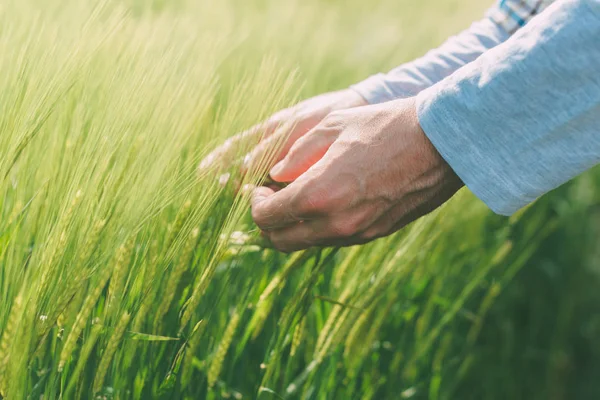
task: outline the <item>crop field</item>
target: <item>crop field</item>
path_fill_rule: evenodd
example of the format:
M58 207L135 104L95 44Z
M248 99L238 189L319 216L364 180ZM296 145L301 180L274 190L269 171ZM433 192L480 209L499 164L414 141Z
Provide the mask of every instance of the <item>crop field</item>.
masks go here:
M592 170L507 219L493 214L465 188L440 209L393 235L359 247L311 249L286 255L269 248L251 221L247 191L237 191L239 185L262 182L266 167L241 177L236 162L198 174L197 163L222 141L303 98L341 88L415 58L482 16L488 2L476 0L101 0L5 0L0 5L0 399L591 399L600 397L600 172ZM240 159L254 145L250 141L239 148Z

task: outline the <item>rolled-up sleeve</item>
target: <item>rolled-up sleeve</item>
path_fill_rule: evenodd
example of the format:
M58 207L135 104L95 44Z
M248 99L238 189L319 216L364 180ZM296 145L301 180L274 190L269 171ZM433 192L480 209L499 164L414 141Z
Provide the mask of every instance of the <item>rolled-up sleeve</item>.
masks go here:
M435 147L472 192L497 213L509 215L551 190L600 162L600 0L561 0L550 7L504 43L487 52L442 81L419 93L417 97L417 112L422 128Z

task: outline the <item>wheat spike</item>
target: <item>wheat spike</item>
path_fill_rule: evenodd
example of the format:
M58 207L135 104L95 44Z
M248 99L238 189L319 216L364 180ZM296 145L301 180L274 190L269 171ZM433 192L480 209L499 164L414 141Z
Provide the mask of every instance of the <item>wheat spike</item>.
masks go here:
M173 223L169 230L169 235L167 239L167 244L166 248L169 249L173 244L175 240L179 234L191 210L192 202L191 200L187 200L177 214Z
M23 307L23 295L22 290L15 299L11 308L7 323L0 340L0 395L5 396L7 387L6 374L6 369L10 360L10 346L14 336L17 326L22 315Z
M80 352L75 368L72 373L67 386L66 392L66 396L68 399L68 396L75 386L79 381L79 377L81 373L86 365L91 353L95 346L103 327L100 323L99 318L95 322L90 334Z
M20 214L23 208L23 204L21 200L17 200L14 205L13 209L8 219L8 221L7 226L11 226L16 220L17 218Z
M199 229L195 228L190 234L186 242L183 250L177 264L171 273L164 291L164 295L157 312L155 325L158 326L160 321L167 312L173 300L182 275L188 269L190 260L193 254L199 234Z
M266 298L266 300L258 302L256 309L248 325L252 330L252 340L256 339L262 330L267 318L271 312L274 305L274 298Z
M356 320L352 326L346 338L344 346L344 357L348 358L353 354L355 354L355 349L354 347L360 337L362 341L362 335L364 326L368 322L371 315L370 310L364 310Z
M54 266L63 254L66 247L68 234L67 228L73 216L75 210L80 201L83 196L83 191L78 190L70 204L70 205L66 212L62 215L57 227L57 232L60 232L57 242L52 244L49 255L44 258L43 264L48 266L45 270L44 268L40 281L40 288L44 288L48 282L50 277L50 273L54 271Z
M120 246L115 257L114 269L110 281L108 295L108 303L106 311L106 315L111 315L112 312L117 302L117 297L122 296L126 281L128 269L128 264L130 260L134 245L134 239L129 239L126 243Z
M99 241L100 235L102 231L106 224L106 219L99 219L94 225L91 231L87 237L85 242L83 246L83 249L78 260L83 268L93 254Z
M234 336L240 320L240 315L236 312L234 312L225 331L213 358L208 371L208 386L209 390L213 388L220 374L223 362Z
M101 294L106 284L110 277L112 272L110 268L105 268L95 289L87 296L81 309L76 318L72 328L66 340L60 355L58 370L61 371L71 355L74 349L77 340L84 328L86 320Z
M80 267L74 278L70 277L66 288L57 300L55 310L44 323L38 336L42 337L46 335L53 325L55 320L57 324L63 312L71 302L84 282L88 271L85 267L87 261L95 249L96 243L97 243L101 232L106 222L105 220L99 220L94 226L84 245L83 250L79 258Z
M124 312L115 328L111 337L103 354L97 370L93 385L93 393L95 394L101 391L109 367L115 353L120 343L131 318L131 314Z
M293 357L296 353L303 339L305 331L306 320L306 316L301 319L301 320L297 325L295 328L293 336L290 351L290 356L292 356Z
M259 302L264 301L268 297L281 285L285 284L285 280L293 270L302 265L315 253L310 250L306 250L292 255L290 258L282 268L280 273L274 277L269 283L265 289L260 295Z
M140 332L145 321L145 318L151 308L154 304L153 289L154 289L152 285L155 279L158 261L159 257L158 252L158 243L155 239L151 245L150 257L145 266L143 299L139 308L136 313L132 330L135 332Z
M187 346L186 354L184 359L182 371L182 385L185 386L188 384L191 378L192 370L192 363L204 331L206 327L204 320L200 320L195 326L193 330Z
M342 308L340 305L334 305L328 317L324 326L319 334L315 348L316 353L320 352L329 335L332 328ZM352 292L353 288L349 285L342 293L339 302L346 303Z
M180 320L180 335L191 319L194 312L197 308L202 296L204 292L207 287L216 267L215 265L210 265L203 273L200 278L198 285L195 286L192 294L184 306L185 308L183 312L182 316Z

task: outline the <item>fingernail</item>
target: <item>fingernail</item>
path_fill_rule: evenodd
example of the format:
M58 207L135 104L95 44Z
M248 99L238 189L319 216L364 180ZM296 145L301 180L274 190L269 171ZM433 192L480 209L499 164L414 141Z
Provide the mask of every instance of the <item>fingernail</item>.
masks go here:
M283 170L284 164L284 160L280 160L270 171L270 174L272 177L278 175Z

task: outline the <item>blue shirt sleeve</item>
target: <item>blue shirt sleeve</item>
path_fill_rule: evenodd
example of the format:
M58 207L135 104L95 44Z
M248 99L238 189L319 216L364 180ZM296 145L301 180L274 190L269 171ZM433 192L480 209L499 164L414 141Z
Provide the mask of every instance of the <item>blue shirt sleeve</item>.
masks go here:
M445 79L417 95L417 112L422 127L429 139L470 190L497 213L509 215L551 190L600 162L600 0L560 0L536 17L507 41L491 50Z
M351 88L360 94L371 104L379 103L399 98L405 98L414 96L424 89L429 87L452 73L466 64L474 60L487 50L506 40L510 36L507 32L490 18L486 18L472 24L470 28L455 36L450 38L440 47L430 51L422 57L409 63L404 64L385 74L381 73L372 76L363 81L351 86Z
M486 51L505 41L515 32L551 4L554 0L498 0L487 12L485 18L472 24L470 28L450 38L438 48L430 51L422 57L398 67L387 73L379 73L350 87L360 94L371 104L379 103L399 98L412 97L446 77L464 65L470 63Z

